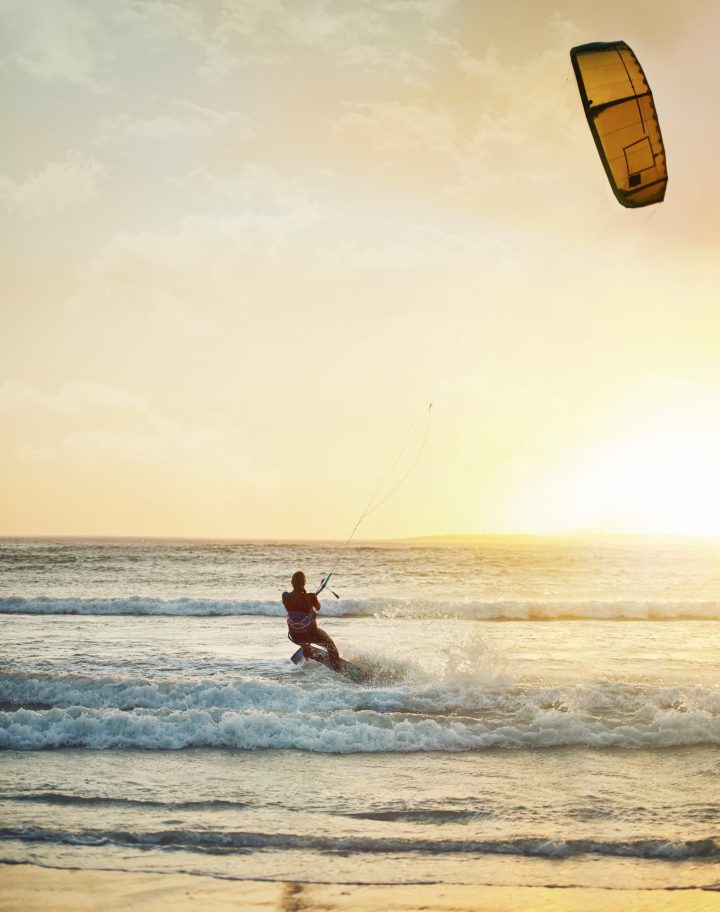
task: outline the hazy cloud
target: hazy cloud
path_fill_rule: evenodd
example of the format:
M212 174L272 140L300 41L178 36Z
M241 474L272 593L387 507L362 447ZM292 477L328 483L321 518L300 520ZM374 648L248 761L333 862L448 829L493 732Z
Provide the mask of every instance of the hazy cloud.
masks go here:
M49 164L41 171L19 182L5 176L0 176L0 203L7 211L19 214L28 219L38 219L78 209L90 203L97 197L99 181L106 176L105 167L94 158L71 152L64 161Z
M278 281L277 264L285 255L284 269L300 257L299 250L309 248L308 234L319 216L309 208L269 212L246 211L235 215L195 215L184 218L174 230L118 232L80 272L80 287L70 303L74 312L114 312L120 319L129 309L186 337L188 333L206 332L205 320L215 321L224 307L238 312L238 301L243 303L242 313L245 317L261 308Z
M174 2L174 0L123 0L117 5L115 15L117 23L134 28L139 37L151 43L155 41L162 43L175 38L202 44L205 40L205 24L201 5L190 2Z
M248 117L237 111L220 111L200 106L187 100L174 100L168 104L163 112L151 117L135 118L126 113L121 114L113 118L106 118L101 123L100 142L119 143L135 138L175 139L180 137L187 138L204 138L226 131L231 131L241 138L246 139L254 136L254 130Z
M279 63L295 52L312 49L339 65L363 69L409 85L426 85L434 67L427 57L435 52L440 44L434 26L454 5L443 2L390 2L379 0L375 3L353 2L340 5L327 2L291 2L287 0L226 0L208 48L209 56L218 55L218 66L226 69L233 58L239 64L251 59L256 62ZM403 46L397 42L398 33L407 36Z
M70 467L107 460L164 471L171 464L173 474L211 475L220 472L230 481L246 483L250 466L247 440L242 431L221 414L209 414L203 423L180 423L156 413L144 398L130 391L95 383L69 382L54 391L43 390L15 380L6 380L0 388L0 411L5 429L3 449L13 445L16 458L23 462L65 464ZM267 470L253 466L253 485L259 480L261 486L272 482Z
M347 111L334 126L335 133L347 131L361 133L371 140L378 151L388 153L388 163L392 160L401 159L420 150L453 158L458 147L457 127L452 117L447 112L418 105L395 102L346 104Z
M484 195L490 190L517 183L518 179L539 181L545 178L538 166L568 141L566 129L571 115L577 112L576 98L572 91L567 43L575 29L573 24L555 17L550 24L548 38L534 53L514 59L489 46L482 55L472 54L455 38L443 42L456 70L456 78L464 91L450 106L441 94L416 94L412 100L390 100L344 103L345 112L334 123L333 136L350 139L374 153L381 168L398 176L400 182L417 170L436 177L432 185L455 200Z
M44 82L64 82L94 92L105 92L113 86L107 70L111 55L107 31L100 9L70 0L55 0L51 3L30 0L20 3L5 2L0 8L4 37L2 45L10 49L5 53L0 52L0 68L11 74Z
M244 162L229 176L219 176L202 167L172 181L174 186L188 190L196 190L215 198L224 200L254 211L270 213L292 213L298 225L306 226L319 221L328 215L332 190L327 180L320 176L309 179L303 179L282 174L270 165L263 162Z
M440 230L431 225L416 224L405 227L392 240L384 239L382 243L367 243L363 245L340 245L335 248L325 247L323 251L323 264L326 269L338 275L366 275L379 272L392 272L403 278L410 273L417 275L421 273L432 274L434 282L439 275L446 285L454 271L475 266L488 254L488 242L478 237L469 237Z

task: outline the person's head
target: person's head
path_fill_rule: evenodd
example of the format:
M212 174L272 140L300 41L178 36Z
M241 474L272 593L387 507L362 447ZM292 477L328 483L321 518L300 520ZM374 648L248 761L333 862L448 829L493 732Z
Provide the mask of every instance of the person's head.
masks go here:
M295 591L300 591L304 590L306 583L306 577L303 571L297 570L293 575L291 579L292 586Z

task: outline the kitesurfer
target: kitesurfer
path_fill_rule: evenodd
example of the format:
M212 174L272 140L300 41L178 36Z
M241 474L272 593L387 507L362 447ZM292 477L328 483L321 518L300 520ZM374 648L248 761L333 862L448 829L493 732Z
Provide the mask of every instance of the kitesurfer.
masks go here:
M323 645L327 650L330 666L336 671L340 671L340 659L338 650L334 642L327 633L317 626L315 613L322 609L316 594L306 592L306 577L303 571L296 571L291 578L292 592L283 592L282 601L287 613L288 635L293 642L300 646L306 659L312 658L311 644Z

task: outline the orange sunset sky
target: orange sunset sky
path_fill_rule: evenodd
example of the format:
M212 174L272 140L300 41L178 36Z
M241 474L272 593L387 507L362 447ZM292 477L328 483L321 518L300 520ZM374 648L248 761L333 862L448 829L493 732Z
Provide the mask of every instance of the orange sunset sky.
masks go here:
M0 0L0 76L3 128L0 168L2 319L0 338L0 534L344 538L375 493L377 503L414 466L406 481L362 523L359 538L439 534L591 531L720 535L720 257L718 253L718 125L720 4L713 2L406 0L115 0L108 2ZM618 206L609 188L582 110L568 54L577 43L624 39L638 55L653 90L667 151L669 186L664 204L635 212Z

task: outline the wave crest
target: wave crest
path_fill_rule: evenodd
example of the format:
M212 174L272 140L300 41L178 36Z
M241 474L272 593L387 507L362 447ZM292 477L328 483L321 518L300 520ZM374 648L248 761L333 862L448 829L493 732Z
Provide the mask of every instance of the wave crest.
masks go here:
M648 703L632 713L595 715L580 708L547 708L528 701L521 710L510 714L482 713L470 718L453 715L424 716L409 712L381 712L369 709L340 709L328 712L282 712L253 709L242 711L218 708L175 710L134 709L129 711L114 709L103 710L78 706L40 710L21 709L0 713L0 748L22 750L75 747L99 750L117 748L155 750L175 750L193 747L243 749L290 749L328 753L419 752L453 752L495 749L521 750L566 747L641 749L720 744L720 715L697 708L681 712Z
M313 850L327 852L377 853L470 854L504 855L560 859L592 854L612 857L665 860L715 860L720 858L720 844L713 838L685 840L659 839L617 840L512 838L497 840L451 840L398 838L332 837L259 832L170 830L147 832L90 830L79 832L52 830L31 827L23 828L4 827L0 829L0 839L37 843L91 846L117 845L126 847L180 849L213 854L228 854L255 849Z
M343 599L337 602L328 601L323 606L323 615L329 617L379 617L424 619L511 620L720 620L720 600L631 600L609 599L571 600L434 600L371 598L367 599ZM68 615L192 616L201 617L224 616L258 616L283 617L284 610L279 600L235 600L182 598L170 599L136 596L113 598L64 598L7 596L0 598L0 614Z

